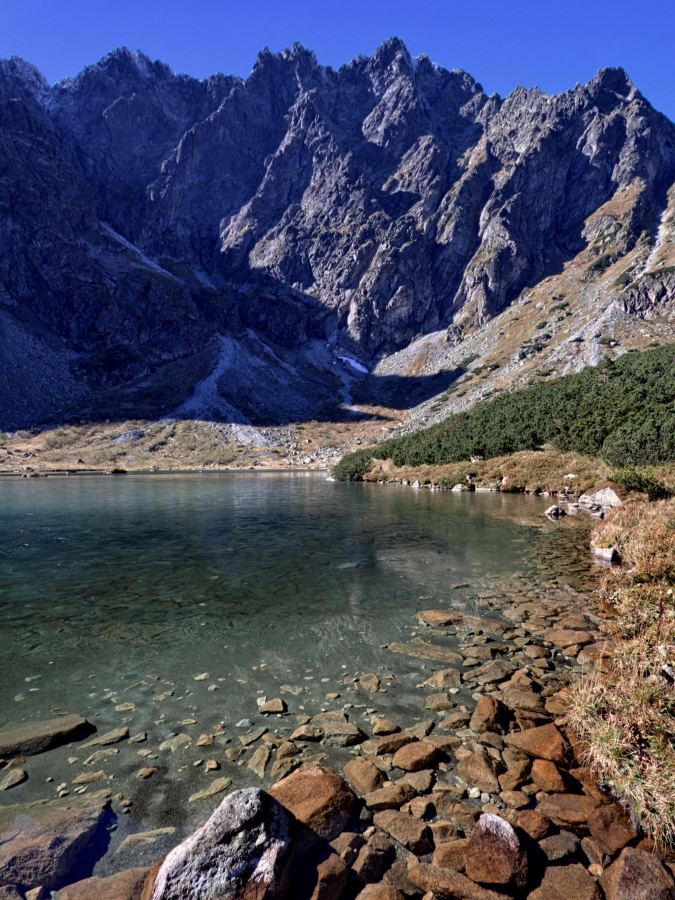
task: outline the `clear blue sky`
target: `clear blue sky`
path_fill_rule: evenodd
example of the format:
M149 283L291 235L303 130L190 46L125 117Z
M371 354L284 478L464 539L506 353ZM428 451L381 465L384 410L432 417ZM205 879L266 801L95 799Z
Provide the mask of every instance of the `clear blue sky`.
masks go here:
M489 91L505 95L521 83L556 93L588 80L602 67L621 65L653 104L675 120L675 2L669 0L493 0L295 0L82 0L2 0L0 27L0 56L20 55L35 63L52 82L75 73L122 44L169 63L175 71L204 77L217 71L247 76L260 49L267 45L277 52L297 41L316 51L320 63L337 67L360 53L370 54L384 39L396 35L405 40L414 56L424 53L446 68L465 68Z

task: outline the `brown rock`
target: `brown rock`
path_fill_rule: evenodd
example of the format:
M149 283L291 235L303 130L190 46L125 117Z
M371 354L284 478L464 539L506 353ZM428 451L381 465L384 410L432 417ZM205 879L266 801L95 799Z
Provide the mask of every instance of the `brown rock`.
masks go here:
M671 875L654 855L638 849L627 847L621 853L617 860L605 870L600 879L607 900L673 900L675 896L675 883Z
M472 670L472 678L480 685L499 683L510 677L515 668L515 664L506 660L500 659L476 668Z
M300 820L325 840L331 840L342 831L354 807L356 800L355 796L344 780L329 767L310 763L302 766L274 786L269 793L296 816Z
M542 759L535 759L532 764L531 771L531 780L542 790L550 793L563 792L567 790L564 778L554 762Z
M0 791L4 791L16 786L24 782L28 779L28 774L24 768L14 768L8 772L0 782Z
M546 710L544 700L540 695L530 691L526 691L515 689L505 689L501 693L501 700L507 707L513 710L524 710L536 713L542 713Z
M469 726L474 732L478 733L491 732L502 733L507 730L510 716L508 708L496 698L486 695L479 700L470 720Z
M556 824L561 827L576 827L586 825L589 817L598 807L598 801L586 795L554 794L539 803L536 811Z
M388 735L380 739L377 744L377 755L383 755L396 753L400 748L417 740L417 738L409 732L400 732L400 733Z
M320 860L316 866L317 881L309 900L339 900L346 885L349 873L345 862L335 853L331 853L325 858Z
M528 895L527 900L600 900L601 895L595 880L582 865L577 864L558 866L549 866L546 870L541 885Z
M431 865L425 864L412 868L408 873L408 877L411 882L423 891L432 892L435 898L439 900L504 900L504 895L482 887L478 885L460 873Z
M470 838L464 854L466 874L471 879L482 884L504 888L511 887L522 890L527 882L528 872L528 863L527 852L521 845L520 840L512 825L498 815L488 813L481 816Z
M291 735L291 740L294 741L318 742L323 738L324 734L323 730L314 726L306 724L298 727Z
M433 784L435 777L433 769L424 769L416 772L409 772L405 775L401 777L397 783L402 784L407 784L419 793L425 793L429 791Z
M359 682L360 687L369 692L377 692L380 688L380 679L375 673L369 673L360 677Z
M430 852L433 848L430 830L427 825L414 817L394 810L389 810L382 812L376 813L373 820L375 825L416 855L423 855Z
M565 758L566 742L559 730L553 723L506 735L504 740L507 745L522 750L531 756L559 763L563 762Z
M86 847L103 817L109 801L110 791L101 792L50 802L0 807L0 882L20 885L25 888L33 888L41 885L48 889L54 888L64 880L82 850Z
M281 714L287 711L286 703L281 698L276 698L262 704L259 709L259 712L265 715L272 714Z
M594 639L588 632L580 630L562 629L555 629L545 634L545 640L551 642L561 648L565 648L576 645L582 645L593 643Z
M500 792L500 797L508 808L520 810L526 808L530 803L530 797L522 791L516 791L506 790Z
M493 793L499 793L500 787L493 761L483 749L459 761L457 768L458 776L468 784L474 785L482 791Z
M422 741L418 741L406 745L400 748L395 754L393 758L392 763L395 767L412 772L418 771L425 768L434 762L437 753L436 746L430 742Z
M427 610L415 614L415 618L435 627L445 627L452 624L459 630L477 632L481 631L491 634L502 635L510 626L506 623L493 619L462 613L455 610Z
M98 735L81 745L80 749L88 748L96 746L106 746L117 743L129 736L129 729L126 727L121 727L100 735Z
M429 742L434 744L439 752L445 754L449 754L460 746L463 740L454 735L445 735L433 734L426 737Z
M452 709L456 706L456 702L448 692L430 694L425 701L425 708L434 711L443 711Z
M400 728L397 724L390 720L385 718L379 717L374 720L372 730L374 735L380 736L381 735L389 735L400 731Z
M561 831L560 833L544 838L539 842L539 846L546 856L549 862L558 862L574 855L579 847L579 837L568 831Z
M616 805L602 806L590 814L587 821L588 827L592 836L605 854L612 856L636 838L638 834L631 824L629 813L624 809Z
M392 863L395 858L395 849L391 840L383 835L375 833L361 848L352 869L361 883L368 884L379 882L382 876Z
M351 746L361 743L365 736L355 724L349 722L346 715L340 711L332 711L315 715L311 720L311 725L320 728L324 733L324 741L331 746L344 747Z
M405 803L409 801L415 796L415 792L414 788L405 782L400 781L388 784L377 790L370 793L366 794L364 800L367 807L375 811L391 809L398 809Z
M0 900L24 900L24 894L20 892L16 886L12 885L0 885Z
M457 652L449 648L440 646L425 642L420 639L416 639L408 643L402 643L394 642L387 645L389 650L416 658L426 659L447 664L454 665L462 664L464 658Z
M471 831L480 816L481 811L475 807L457 800L449 792L438 792L430 795L436 809L437 815L449 820L462 830L467 831Z
M105 878L91 877L63 888L59 892L59 900L141 900L144 885L150 872L150 868L133 868Z
M509 767L506 773L499 775L499 783L502 790L516 790L527 782L531 764L529 759L524 760L517 760Z
M382 883L367 885L358 895L356 900L405 900L404 895L391 885Z
M470 715L461 711L453 712L439 723L438 727L447 730L455 730L469 724L470 719Z
M436 673L424 682L426 686L443 690L453 687L460 688L462 681L462 676L458 669L454 668L447 668Z
M344 768L344 774L348 781L359 791L364 794L367 794L377 790L383 783L386 779L384 774L370 761L363 759L353 759L346 764Z
M430 828L432 832L435 846L437 847L441 844L456 841L460 836L458 829L451 821L440 819L435 822L431 823Z
M9 758L20 754L29 755L41 752L79 738L91 732L92 726L82 717L78 715L69 715L48 720L40 721L0 732L0 757Z
M547 835L550 830L550 821L533 810L526 810L519 813L516 819L516 825L524 831L535 840L539 840Z
M433 856L432 865L442 868L447 868L459 872L465 872L464 852L469 842L468 838L460 839L462 838L439 843L438 842Z

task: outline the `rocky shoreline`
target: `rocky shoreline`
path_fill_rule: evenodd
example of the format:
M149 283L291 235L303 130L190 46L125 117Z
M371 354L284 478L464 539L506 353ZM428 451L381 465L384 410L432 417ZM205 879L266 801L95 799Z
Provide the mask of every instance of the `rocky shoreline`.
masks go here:
M316 900L400 900L404 898L491 900L507 896L545 900L669 898L675 896L671 857L657 852L625 810L598 786L564 717L571 684L584 672L606 670L611 660L613 611L566 585L504 584L476 598L473 607L421 610L411 635L386 645L393 664L379 672L347 673L329 689L313 715L292 685L256 704L258 713L231 730L218 726L199 734L199 717L167 722L177 733L161 742L156 734L134 731L132 708L124 726L99 734L82 717L62 716L49 723L0 732L4 768L0 788L19 792L36 763L60 751L49 749L59 744L72 753L69 777L55 785L57 798L0 806L0 898L38 900L57 890L59 900L166 900L182 897L312 898ZM182 841L173 825L134 831L115 844L114 833L134 807L136 786L153 782L167 764L201 771L206 785L188 798L205 819L223 794L226 798L200 831ZM390 672L396 661L437 670L420 676L412 698L394 708L388 698L398 679ZM117 785L110 778L124 753L139 756L135 778ZM95 859L112 857L105 874L92 876ZM217 686L207 672L194 677L208 691ZM155 689L170 703L172 693L158 684ZM210 840L220 850L209 855L204 848ZM263 786L234 790L242 781ZM197 894L193 887L197 871L202 880Z

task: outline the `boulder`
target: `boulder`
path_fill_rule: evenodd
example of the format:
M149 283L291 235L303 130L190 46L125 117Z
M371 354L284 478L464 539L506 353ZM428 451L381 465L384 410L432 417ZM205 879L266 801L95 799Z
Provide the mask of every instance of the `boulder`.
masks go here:
M229 794L206 823L167 855L155 875L150 900L220 900L252 898L268 900L282 896L281 887L297 833L296 822L288 810L268 794L256 788L250 788Z
M110 791L104 791L63 800L0 807L0 883L20 885L24 890L42 886L49 890L55 888L63 882L83 849L88 845L102 821L109 804Z
M464 852L469 842L469 838L458 838L451 840L437 843L432 860L432 865L442 868L447 868L459 872L465 872L465 867ZM434 832L434 838L436 841L436 836Z
M492 732L502 733L507 730L510 716L508 708L499 700L491 696L484 695L478 702L469 723L469 727L476 733Z
M600 900L601 894L595 881L583 865L577 864L572 865L550 866L546 868L542 884L528 895L527 900Z
M548 724L507 735L504 740L507 745L523 751L532 757L549 760L560 764L565 761L566 742L559 730L554 724Z
M405 900L404 895L391 885L382 883L367 885L358 895L356 900Z
M439 900L505 900L503 893L497 893L478 885L462 874L454 871L427 864L423 864L413 867L408 873L408 879L421 890L432 893Z
M368 760L362 759L353 759L346 764L344 768L344 774L348 781L359 791L363 794L371 793L381 787L385 780L385 776L373 763Z
M557 825L564 828L568 827L572 828L586 825L590 815L598 808L599 804L597 800L586 795L577 795L561 793L556 793L542 800L537 807L537 812Z
M598 808L589 815L587 822L591 834L603 852L609 856L613 856L624 847L638 836L637 832L631 823L629 813L624 809L616 805L611 805Z
M431 852L433 848L431 832L426 824L413 816L393 810L388 810L374 814L373 822L376 826L393 838L414 854L421 855Z
M623 502L614 489L609 485L590 494L583 494L579 497L578 504L585 506L599 506L605 508L612 508L623 505Z
M0 731L0 757L7 758L22 755L29 755L38 753L90 734L94 729L86 719L78 715L68 715L48 720L39 721L6 730Z
M566 792L566 785L563 776L555 763L548 760L540 759L535 759L532 764L531 771L531 779L540 790L550 793L562 792Z
M416 741L400 748L395 754L392 761L393 766L409 772L414 772L425 768L433 763L436 757L437 751L436 746L430 742L422 741Z
M600 879L600 883L605 893L606 900L675 900L675 883L671 874L666 870L657 857L652 854L636 848L627 847L621 853L617 860L604 871Z
M545 511L545 515L550 518L555 519L561 518L566 516L566 511L562 508L556 505L552 505Z
M596 640L585 630L565 629L554 629L546 633L545 640L549 641L559 648L563 649L571 646L591 644Z
M467 876L475 882L504 889L511 888L522 890L527 882L528 874L528 857L513 826L499 816L489 812L481 816L464 851L465 868Z
M92 877L79 881L60 890L58 896L59 900L103 900L141 900L144 886L150 873L151 868L135 868L120 872L105 878Z
M501 790L493 761L483 749L469 756L464 758L458 763L457 770L459 777L468 784L476 786L483 792L497 793Z
M376 833L370 837L366 844L360 848L357 859L353 865L352 870L360 882L366 884L375 883L380 881L385 871L390 867L396 856L394 844L389 838L382 834Z
M524 810L518 814L515 824L535 840L539 840L544 837L549 833L551 826L550 821L542 816L534 810Z
M385 785L379 789L365 795L365 804L369 809L376 810L397 809L410 800L415 796L416 792L412 786L405 782L401 781Z
M383 755L396 753L400 748L417 740L416 736L409 732L400 732L382 737L377 743L377 755Z
M436 673L424 682L425 685L433 688L444 689L461 686L462 676L458 669L454 668L446 668Z
M278 783L270 790L270 794L297 817L302 822L324 839L329 841L334 838L343 830L356 802L356 797L344 780L331 768L318 764L307 763L303 765Z
M347 716L339 711L330 711L332 712L320 713L312 718L310 724L321 729L324 733L324 740L326 744L338 747L346 747L360 744L366 737L355 724L349 722Z

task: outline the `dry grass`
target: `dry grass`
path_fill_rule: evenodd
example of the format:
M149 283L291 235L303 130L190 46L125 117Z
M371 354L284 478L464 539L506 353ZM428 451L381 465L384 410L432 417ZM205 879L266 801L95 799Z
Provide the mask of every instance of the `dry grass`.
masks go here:
M396 469L390 461L375 460L375 466L366 480L378 480L384 477L393 480L419 480L424 483L451 485L465 481L471 475L476 486L489 487L510 492L579 492L589 490L608 479L611 470L602 460L575 453L562 453L553 449L544 449L539 451L524 451L507 456L474 462L462 462L439 466L404 467Z
M582 680L573 691L568 719L584 742L588 762L625 802L631 806L647 834L661 845L675 845L675 594L675 499L650 503L633 503L617 510L595 530L594 540L600 544L616 546L622 554L624 566L607 574L602 594L619 610L615 633L621 647L614 656L612 670L608 674L597 673Z

